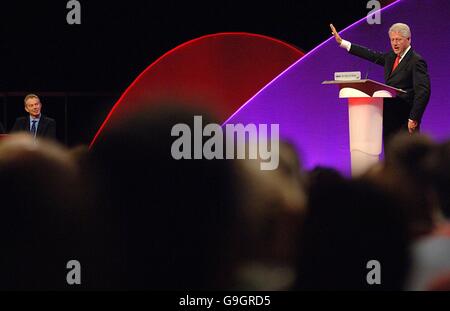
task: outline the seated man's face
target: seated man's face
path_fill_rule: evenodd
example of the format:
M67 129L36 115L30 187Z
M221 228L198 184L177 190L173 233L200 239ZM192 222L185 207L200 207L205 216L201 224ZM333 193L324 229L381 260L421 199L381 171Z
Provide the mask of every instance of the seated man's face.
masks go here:
M37 98L29 98L26 102L25 106L25 110L33 117L39 117L41 112L41 104L39 99Z

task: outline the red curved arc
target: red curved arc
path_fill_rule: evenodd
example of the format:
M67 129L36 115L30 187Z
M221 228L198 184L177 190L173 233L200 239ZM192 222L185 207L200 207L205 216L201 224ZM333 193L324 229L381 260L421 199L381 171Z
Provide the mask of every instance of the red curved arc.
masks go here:
M271 41L284 46L289 49L293 52L297 54L299 58L303 56L304 52L290 44L278 39L259 34L248 33L244 32L225 32L223 33L209 34L204 36L193 39L182 44L170 50L161 56L140 73L136 78L127 88L116 102L110 111L97 132L94 137L89 146L89 148L92 148L101 132L103 131L106 125L117 108L121 103L124 99L135 86L150 70L164 59L175 52L183 48L196 42L210 38L216 37L233 36L243 36L260 38Z

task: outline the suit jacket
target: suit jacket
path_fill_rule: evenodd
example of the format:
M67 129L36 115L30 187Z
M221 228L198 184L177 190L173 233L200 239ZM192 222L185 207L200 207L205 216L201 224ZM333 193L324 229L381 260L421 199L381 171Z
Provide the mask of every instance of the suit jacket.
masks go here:
M391 73L394 62L396 58L396 54L392 51L385 53L380 53L352 43L349 53L373 62L384 67L384 78L386 84L398 88L405 90L407 94L399 94L396 98L399 104L403 104L408 105L409 111L409 118L420 123L431 94L431 90L430 81L425 60L411 48L401 61L396 69Z
M56 123L54 119L45 116L41 114L41 117L37 129L36 136L49 138L56 139ZM17 118L12 128L11 132L18 132L23 131L30 132L30 117L28 116L26 117L21 117Z
M5 132L4 133L4 128L1 122L0 124L0 134L4 134Z

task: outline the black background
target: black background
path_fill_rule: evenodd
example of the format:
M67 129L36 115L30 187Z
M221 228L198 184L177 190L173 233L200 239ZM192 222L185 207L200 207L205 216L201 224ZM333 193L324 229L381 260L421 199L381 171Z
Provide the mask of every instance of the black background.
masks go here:
M66 7L67 1L18 1L1 2L0 12L0 87L1 99L0 120L10 130L16 117L23 114L23 97L26 93L35 92L39 94L44 105L44 113L56 119L59 139L69 145L89 142L114 103L136 76L161 55L180 44L206 34L237 31L256 33L279 38L307 52L330 36L328 24L332 21L338 29L342 29L368 13L365 0L315 1L284 0L280 1L169 1L123 1L81 0L81 25L67 25L66 16L69 11Z

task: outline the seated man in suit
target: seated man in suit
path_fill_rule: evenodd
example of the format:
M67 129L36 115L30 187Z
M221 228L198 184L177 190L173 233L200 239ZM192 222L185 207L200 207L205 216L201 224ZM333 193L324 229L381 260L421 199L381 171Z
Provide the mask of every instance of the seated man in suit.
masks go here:
M21 117L17 118L11 131L11 132L15 132L24 131L28 132L35 137L44 137L54 139L56 139L56 124L55 120L47 117L41 114L42 105L38 96L34 94L29 94L24 98L25 110L30 116L25 117Z
M384 145L395 134L402 129L412 134L419 131L420 124L431 93L430 81L425 60L411 48L411 32L408 25L401 23L396 23L388 30L392 50L386 53L377 52L342 39L332 24L330 25L332 33L340 46L346 49L349 53L375 63L384 67L385 84L405 90L407 94L399 94L397 97L384 100L383 122L383 131Z

